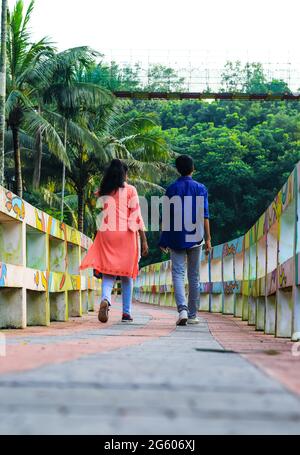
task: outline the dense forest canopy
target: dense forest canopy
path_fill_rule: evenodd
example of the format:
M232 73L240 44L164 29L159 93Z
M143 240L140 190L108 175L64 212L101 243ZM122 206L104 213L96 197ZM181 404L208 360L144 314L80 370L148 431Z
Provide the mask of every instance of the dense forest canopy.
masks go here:
M173 165L177 153L189 154L195 159L196 169L195 178L207 186L209 192L213 245L244 234L264 211L285 181L300 157L300 108L298 102L266 101L122 101L114 99L112 92L118 90L178 91L185 89L185 80L177 75L175 70L161 65L151 65L146 79L142 78L140 65L121 67L115 62L108 64L100 54L86 47L77 48L58 53L49 39L44 38L37 43L32 43L28 26L34 3L25 11L22 0L18 0L8 19L9 28L7 50L8 67L6 105L5 184L36 206L59 218L61 214L61 200L64 208L63 220L91 235L95 232L95 201L94 192L98 187L106 165L114 157L125 159L129 166L131 182L136 184L140 193L149 196L163 193L164 189L176 176ZM257 63L228 62L224 68L220 90L251 93L286 93L291 90L283 80L267 80L263 66ZM146 263L158 261L163 258L157 247L158 233L149 232L150 254Z

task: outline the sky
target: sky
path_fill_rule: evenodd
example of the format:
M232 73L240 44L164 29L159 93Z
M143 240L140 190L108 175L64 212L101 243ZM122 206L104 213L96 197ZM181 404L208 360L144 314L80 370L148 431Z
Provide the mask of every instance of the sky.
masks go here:
M60 50L81 45L88 45L119 61L129 61L146 58L150 55L152 60L158 59L183 62L205 60L217 65L223 58L270 62L275 64L291 62L293 66L299 60L299 22L300 0L145 0L42 0L37 0L32 22L33 36L38 39L45 35L52 37ZM15 0L8 0L10 6L14 6Z

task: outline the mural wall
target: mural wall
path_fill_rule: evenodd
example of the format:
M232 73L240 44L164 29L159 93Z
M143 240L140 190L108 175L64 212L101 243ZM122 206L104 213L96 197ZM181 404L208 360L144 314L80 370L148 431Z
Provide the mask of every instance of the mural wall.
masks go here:
M265 333L274 335L278 337L287 337L295 340L300 339L300 232L299 228L300 218L300 161L286 183L266 211L245 235L232 241L214 247L209 258L202 254L200 270L200 310L234 315L241 318ZM170 261L144 267L135 285L135 296L137 300L162 305L175 306L174 294L172 286L171 273L171 263Z
M76 230L62 223L27 203L4 188L0 186L0 328L24 328L30 325L49 325L51 321L66 321L69 316L80 316L93 308L94 294L99 286L98 280L94 278L91 271L79 272L79 265L82 258L91 244L91 240Z

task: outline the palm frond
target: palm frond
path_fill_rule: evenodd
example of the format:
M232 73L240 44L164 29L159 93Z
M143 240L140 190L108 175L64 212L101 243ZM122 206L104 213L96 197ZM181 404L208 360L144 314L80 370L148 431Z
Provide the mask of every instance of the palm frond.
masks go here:
M19 90L15 89L10 92L7 98L5 107L6 109L6 114L8 118L13 111L13 110L20 106L25 109L29 109L33 107L32 104L31 100L25 94Z
M17 79L17 83L21 84L26 83L34 87L42 86L44 89L49 85L52 80L52 73L48 66L45 62L49 61L54 52L54 49L50 47L50 48L43 50L43 52L33 56L30 62L30 65L26 66L23 63L23 70Z
M8 69L13 79L15 78L18 73L18 69L23 59L26 54L26 51L29 45L30 36L29 32L24 24L26 18L26 25L30 17L31 12L32 8L32 1L28 8L27 13L23 14L24 9L24 5L23 0L17 0L17 1L13 10L12 13L8 12L8 33L7 44L9 68Z
M170 157L170 148L168 144L161 133L160 129L153 129L146 133L142 133L125 137L120 141L125 144L128 149L135 158L144 161L155 161L153 160L167 161Z
M24 11L24 4L23 0L18 0L16 3L12 13L8 12L8 28L7 45L8 69L8 74L12 81L14 88L18 87L26 81L25 75L37 62L41 58L45 55L49 56L53 49L49 38L45 37L34 43L31 42L31 38L29 26L35 2L31 0L25 12Z
M126 160L124 160L128 166L130 175L134 176L131 178L141 178L146 181L152 182L157 184L161 180L161 176L164 175L165 178L171 178L175 176L178 176L176 170L171 166L167 164L159 162L143 162L133 158Z
M35 146L35 138L28 134L24 131L21 130L19 133L20 147L22 151L30 151L34 150ZM13 141L12 132L13 131L9 130L5 132L5 146L6 154L13 152Z
M53 80L57 80L63 75L66 83L70 82L66 78L67 74L74 78L74 70L80 66L87 67L91 65L96 57L101 55L96 51L87 46L82 46L80 47L71 48L57 54L52 58L48 60L43 62L40 66L40 71L48 72L46 74L52 74Z
M103 146L105 151L108 152L108 158L111 159L115 158L124 159L128 159L133 158L132 156L126 147L127 146L117 139L111 136L105 137L104 135L103 137L99 139Z
M36 111L30 109L25 112L24 129L34 136L38 134L42 134L42 136L49 148L49 151L54 155L69 168L70 166L70 162L67 154L61 139L58 133L51 123L49 122L41 115Z
M47 116L51 121L54 124L63 132L65 127L65 122L67 123L68 141L82 148L83 147L89 148L93 153L100 157L102 156L105 161L110 158L108 151L104 148L102 143L101 143L95 134L91 132L86 128L71 120L67 120L61 115L57 113L52 111L46 110L45 112Z
M67 84L63 81L52 85L45 91L44 100L47 103L57 103L60 112L73 113L77 114L80 110L89 109L99 109L101 106L112 105L114 97L109 91L98 86L94 86L90 84L75 82L71 84Z
M52 43L48 37L44 37L39 41L32 44L28 49L20 67L20 74L17 80L18 83L25 83L23 82L31 83L38 82L43 83L48 82L49 84L49 79L46 78L47 73L39 71L38 64L40 60L48 59L53 58L54 54L54 48L52 47ZM34 80L33 75L36 75Z
M152 182L145 180L137 178L131 178L130 180L129 178L129 183L133 185L137 188L138 194L143 195L147 194L148 193L162 195L165 193L165 189L161 186Z
M50 207L55 209L60 210L61 206L61 196L59 193L55 193L47 188L41 188L39 192L39 196L42 200L44 202ZM64 200L64 205L70 214L72 221L73 226L76 228L78 227L76 211L77 211L78 199L76 195L65 195Z
M122 116L115 117L113 126L110 133L118 137L121 137L125 135L141 133L141 131L145 132L150 130L158 125L158 120L156 115L152 115L144 116L146 115L141 115L130 117L124 115L120 115Z
M61 64L64 68L69 65L73 65L75 61L76 62L86 67L93 63L95 58L102 56L102 54L88 46L80 46L76 47L70 48L58 54L57 62Z
M22 29L22 32L25 33L27 29L27 27L30 21L32 13L33 13L35 2L35 0L31 0L29 4L26 12L24 17Z

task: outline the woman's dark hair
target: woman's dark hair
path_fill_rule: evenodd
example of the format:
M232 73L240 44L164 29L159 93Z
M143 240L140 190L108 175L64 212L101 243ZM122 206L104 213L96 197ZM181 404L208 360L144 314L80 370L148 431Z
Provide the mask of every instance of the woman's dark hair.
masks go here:
M113 159L110 164L105 173L102 180L99 192L99 195L102 196L109 195L115 192L120 188L124 187L126 176L128 169L127 165L118 159Z

